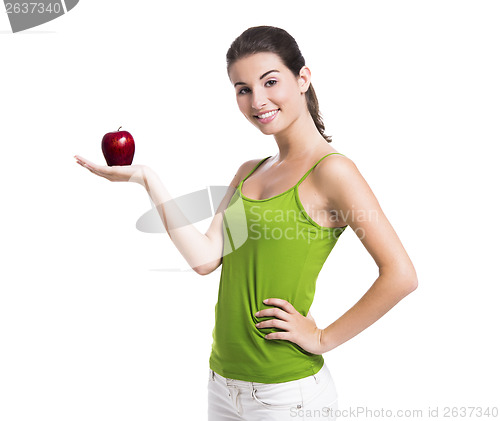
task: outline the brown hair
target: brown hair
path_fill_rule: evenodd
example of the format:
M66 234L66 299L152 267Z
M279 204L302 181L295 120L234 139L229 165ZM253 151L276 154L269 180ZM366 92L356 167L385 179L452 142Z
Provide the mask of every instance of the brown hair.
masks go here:
M294 38L287 32L281 28L270 26L255 26L247 29L233 41L226 55L227 68L228 74L231 65L237 60L255 53L264 52L271 52L277 54L295 76L299 76L300 70L305 64L305 60ZM307 107L319 132L325 139L328 143L332 141L331 137L324 134L325 127L319 108L318 100L311 83L306 94Z

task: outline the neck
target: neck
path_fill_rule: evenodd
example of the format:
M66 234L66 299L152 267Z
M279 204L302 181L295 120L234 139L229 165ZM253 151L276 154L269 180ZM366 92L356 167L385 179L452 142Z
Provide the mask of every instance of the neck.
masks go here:
M283 131L274 135L279 151L276 157L277 162L298 160L313 154L318 149L325 146L326 141L316 127L310 113L302 113L302 114Z

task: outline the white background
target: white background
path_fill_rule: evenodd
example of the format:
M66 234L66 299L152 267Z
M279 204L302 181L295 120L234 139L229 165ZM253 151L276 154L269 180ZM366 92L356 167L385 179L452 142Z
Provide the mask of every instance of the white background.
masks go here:
M227 185L242 162L277 153L275 140L258 132L239 112L225 68L225 54L232 40L251 25L281 26L295 37L307 61L332 145L356 163L400 237L417 270L420 286L381 319L350 341L323 355L339 389L339 409L406 410L438 408L441 416L449 406L499 406L498 321L499 274L498 217L500 114L500 4L496 1L362 1L184 2L83 0L65 16L25 32L12 34L6 13L0 14L0 124L1 158L0 409L0 420L206 420L208 366L220 269L204 278L189 269L167 234L145 234L135 229L135 221L151 207L146 191L138 184L112 183L85 170L74 161L75 153L104 165L100 144L103 134L122 126L134 135L136 147L135 163L153 167L174 197L213 185ZM378 276L377 266L350 228L338 241L318 278L316 297L311 310L319 327L327 327L354 304ZM197 224L204 233L210 220Z

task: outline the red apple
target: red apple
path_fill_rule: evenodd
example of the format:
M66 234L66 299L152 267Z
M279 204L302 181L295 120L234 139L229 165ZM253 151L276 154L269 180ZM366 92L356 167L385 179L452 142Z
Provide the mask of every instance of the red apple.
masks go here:
M121 125L118 131L107 133L103 136L101 147L108 166L119 165L117 166L131 165L132 163L135 150L135 144L132 135L126 131L120 131Z

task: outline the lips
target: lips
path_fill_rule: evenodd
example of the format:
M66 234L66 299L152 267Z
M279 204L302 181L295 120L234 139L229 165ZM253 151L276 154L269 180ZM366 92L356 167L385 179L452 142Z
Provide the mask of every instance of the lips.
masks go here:
M257 116L254 116L257 120L259 124L268 124L274 120L276 118L280 111L280 109L276 109L276 110L269 111L261 113Z
M261 119L270 117L275 114L275 112L279 111L279 109L276 109L272 110L264 111L256 115L253 116L256 118Z

